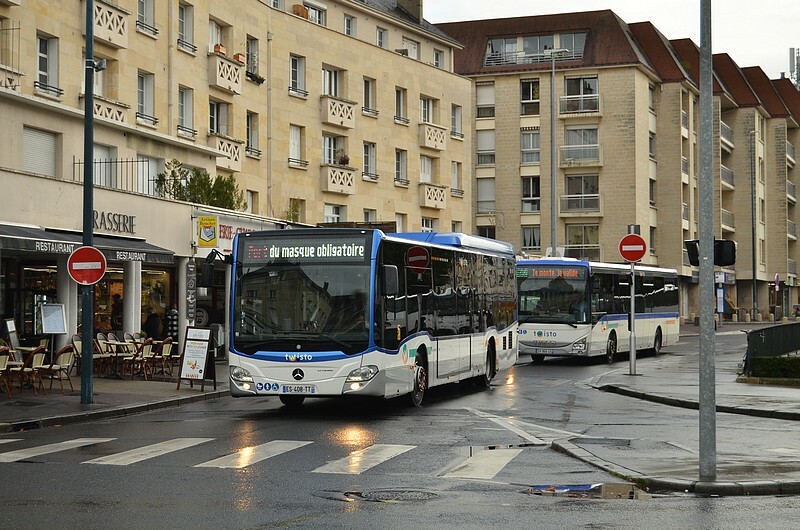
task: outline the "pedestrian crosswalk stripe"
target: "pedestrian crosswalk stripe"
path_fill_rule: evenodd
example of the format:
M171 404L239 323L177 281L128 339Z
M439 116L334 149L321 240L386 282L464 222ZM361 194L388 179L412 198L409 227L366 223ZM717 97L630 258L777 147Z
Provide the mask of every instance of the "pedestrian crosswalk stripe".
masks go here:
M329 462L313 471L314 473L321 473L359 474L375 466L416 447L411 445L399 445L377 444L364 449L352 452L346 457L339 460Z
M115 454L83 462L87 464L128 465L190 447L214 440L214 438L178 438Z
M0 462L13 462L47 454L105 442L110 442L117 438L79 438L62 442L44 445L27 449L23 449L4 453L0 453Z
M0 439L0 444L13 442L22 441L21 439Z
M510 449L483 450L472 456L449 472L443 474L442 477L447 478L461 478L490 480L512 460L519 455L522 449Z
M304 446L314 442L308 441L274 440L267 443L256 446L246 447L235 453L193 466L196 467L239 468L243 468L261 461Z

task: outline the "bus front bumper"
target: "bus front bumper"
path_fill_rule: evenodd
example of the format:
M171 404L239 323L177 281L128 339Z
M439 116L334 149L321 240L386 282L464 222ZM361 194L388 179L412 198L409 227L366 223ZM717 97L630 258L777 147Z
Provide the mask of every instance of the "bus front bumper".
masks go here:
M346 395L377 396L384 396L385 390L385 372L376 370L368 379L364 377L341 376L322 379L303 381L271 379L242 373L241 370L235 370L231 366L230 375L230 392L233 397L296 395L306 397L326 397Z

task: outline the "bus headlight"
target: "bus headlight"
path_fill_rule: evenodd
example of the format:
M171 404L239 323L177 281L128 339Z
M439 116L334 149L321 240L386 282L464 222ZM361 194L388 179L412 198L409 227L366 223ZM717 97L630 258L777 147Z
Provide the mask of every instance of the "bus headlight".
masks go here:
M377 366L371 365L366 365L368 366L363 366L352 371L347 375L346 382L351 383L365 382L370 380L377 375L379 371Z
M586 338L583 338L573 343L572 347L572 351L576 353L582 353L586 352Z
M253 382L253 378L249 371L241 367L237 366L230 366L230 375L231 379L241 382Z

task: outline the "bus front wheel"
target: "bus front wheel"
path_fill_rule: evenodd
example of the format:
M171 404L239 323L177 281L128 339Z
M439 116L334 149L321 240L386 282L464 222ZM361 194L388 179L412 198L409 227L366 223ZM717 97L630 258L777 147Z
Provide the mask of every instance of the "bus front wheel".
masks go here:
M280 395L279 398L282 404L290 408L296 408L301 406L304 401L305 397L304 396L290 395Z
M423 361L417 358L417 362L414 367L414 372L412 384L412 390L410 394L410 404L415 407L420 407L422 404L426 388L427 388L427 371Z
M607 343L605 358L607 363L611 365L614 361L617 353L617 341L615 333L612 332L609 336Z
M544 355L538 354L534 354L532 355L531 356L533 365L534 364L539 364L543 362L545 357Z

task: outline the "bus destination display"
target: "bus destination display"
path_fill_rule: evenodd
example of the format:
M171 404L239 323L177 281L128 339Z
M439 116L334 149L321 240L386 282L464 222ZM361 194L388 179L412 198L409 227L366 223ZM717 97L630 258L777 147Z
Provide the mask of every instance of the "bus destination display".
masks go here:
M366 239L344 239L340 238L319 240L313 242L305 241L301 243L292 239L279 239L261 240L249 238L243 242L243 264L262 264L277 260L308 263L319 262L352 262L360 263L369 260L369 248Z

